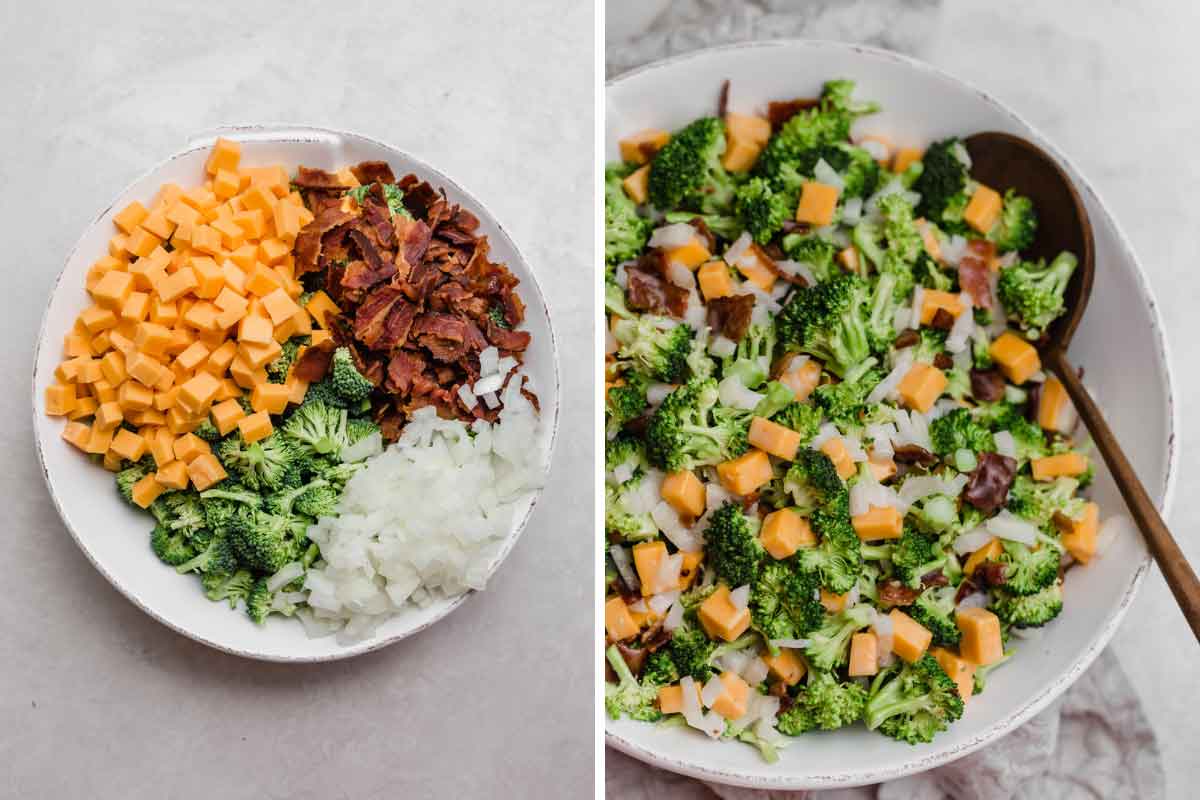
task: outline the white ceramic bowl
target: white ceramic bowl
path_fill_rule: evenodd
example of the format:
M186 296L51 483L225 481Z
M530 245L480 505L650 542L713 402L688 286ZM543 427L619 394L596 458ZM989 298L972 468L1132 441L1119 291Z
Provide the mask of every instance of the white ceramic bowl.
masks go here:
M792 41L731 46L673 58L624 75L607 86L606 156L616 159L618 137L648 127L676 129L697 116L714 114L721 81L731 80L730 110L748 112L765 107L766 101L815 96L826 79L847 77L857 82L859 97L881 102L885 111L859 121L854 134L881 133L897 144L923 145L945 135L997 130L1022 135L1044 147L1065 165L1084 198L1095 229L1097 272L1091 303L1071 349L1072 362L1085 368L1086 379L1151 495L1164 507L1169 499L1177 462L1174 409L1166 344L1152 295L1131 247L1095 191L1060 152L1018 115L983 92L932 67L892 53L843 43ZM1089 567L1072 570L1067 580L1065 610L1040 639L1016 642L1017 656L990 677L986 692L970 701L964 717L928 745L913 747L857 727L829 733L808 734L793 740L776 764L766 764L751 746L713 741L690 729L663 729L626 720L607 723L607 742L615 748L657 766L712 781L762 788L803 789L836 788L877 782L936 767L986 745L1023 723L1057 697L1083 672L1110 639L1134 597L1151 561L1140 538L1132 529ZM1105 515L1125 512L1110 476L1101 471L1092 490Z
M218 649L251 658L292 662L335 660L374 650L420 631L449 614L470 595L439 601L423 609L409 608L383 624L371 638L343 647L332 637L309 639L298 621L274 616L261 628L223 603L208 602L194 576L181 576L159 562L149 548L150 517L120 500L111 475L60 438L63 421L43 414L43 393L62 357L62 338L89 301L83 284L90 264L106 252L106 243L115 231L111 216L133 200L149 201L162 183L174 181L187 187L201 181L208 148L217 134L241 141L243 165L284 164L292 173L299 164L331 170L366 160L387 160L398 177L411 172L445 191L450 201L462 204L481 220L480 232L489 236L492 258L505 263L521 282L518 290L528 308L524 328L533 335L525 366L540 399L542 412L539 441L533 442L547 468L557 427L559 395L556 349L550 319L533 271L500 225L477 200L440 171L395 148L359 135L318 128L248 126L223 129L199 137L130 185L88 227L66 261L46 310L35 356L33 406L37 448L49 490L69 532L99 571L139 608L176 631ZM537 499L536 495L514 515L514 526L489 570L489 577L504 559L524 529Z

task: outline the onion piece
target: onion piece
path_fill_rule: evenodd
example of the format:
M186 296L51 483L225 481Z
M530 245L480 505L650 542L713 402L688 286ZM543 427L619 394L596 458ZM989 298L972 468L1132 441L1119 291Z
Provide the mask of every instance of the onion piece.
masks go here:
M483 395L484 404L490 409L494 409L500 407L500 401L495 392L488 392Z
M955 319L945 341L946 348L950 353L955 354L966 350L968 341L975 328L974 315L972 309L972 299L969 293L961 291L960 296L964 309Z
M883 380L873 388L866 398L868 404L878 403L891 398L896 391L901 381L913 365L914 357L911 348L905 348L896 355L893 368Z
M640 591L641 583L629 553L625 548L619 545L614 545L609 548L609 553L619 574L627 587L634 592Z
M678 550L685 552L696 552L702 549L702 541L698 536L682 524L676 511L663 500L657 504L651 512L651 517L667 539L675 545Z
M499 351L494 345L490 345L479 352L480 375L485 376L499 372Z
M1008 540L1018 542L1029 546L1038 541L1038 529L1033 524L1014 515L1005 508L995 516L989 519L984 523L984 527L994 536Z
M305 574L305 568L301 562L297 561L286 564L275 573L267 580L266 587L268 591L274 592L291 582Z
M719 358L727 358L731 356L736 352L737 344L724 336L718 335L712 341L709 345L708 350L710 354Z
M467 409L472 409L478 404L478 398L471 390L468 384L465 383L460 385L457 391L457 395ZM611 332L607 336L611 339Z
M750 584L745 584L735 589L730 592L730 601L739 611L747 608L749 599L750 589Z
M985 608L988 604L989 598L986 592L972 592L964 597L956 606L957 611L972 608Z
M495 392L501 388L504 382L504 376L493 373L477 380L472 389L475 394L481 396L486 394Z
M652 383L647 388L647 402L652 407L656 407L660 405L671 392L675 390L676 386L671 384L661 383Z
M876 635L878 647L877 654L881 656L892 651L894 640L894 621L889 615L876 613L872 628Z
M697 236L696 229L687 223L675 223L662 226L653 231L648 243L650 248L676 248L685 246L691 243Z
M683 555L681 551L672 555L662 558L656 576L656 585L661 586L669 586L678 585L683 562ZM663 605L661 610L665 611L669 603Z
M801 638L795 638L791 639L774 639L769 641L770 645L778 648L799 649L805 649L810 646L812 640Z
M719 676L714 675L704 686L701 692L701 701L704 706L710 708L725 692L725 687L723 682Z
M1010 431L1005 430L994 433L994 440L997 453L1015 459L1017 455L1015 439Z
M813 175L816 181L835 187L840 195L845 190L845 180L821 157L813 168Z
M988 544L995 537L982 525L960 535L954 540L953 547L956 554L961 555L972 553Z
M730 246L726 251L724 257L725 262L732 266L737 266L742 257L750 247L753 240L748 232L743 232Z
M646 601L650 610L657 614L663 614L678 600L680 593L677 589L672 591L659 593L651 597Z
M678 600L672 604L663 621L663 627L665 631L672 632L679 628L683 621L684 615L684 607Z
M736 376L730 376L723 379L718 386L719 400L722 405L748 411L752 411L763 398L763 395L746 388Z
M666 277L673 284L684 289L688 289L693 288L696 284L695 276L687 266L682 263L676 261L672 261L667 265L666 272Z
M811 265L806 263L789 260L781 260L775 262L779 270L785 274L794 277L801 277L811 286L816 285L817 281Z
M743 679L752 687L756 686L764 681L768 674L768 667L761 657L755 657L750 659L740 674Z
M343 447L339 454L343 463L353 463L365 460L383 452L383 441L380 431L375 431L351 445Z

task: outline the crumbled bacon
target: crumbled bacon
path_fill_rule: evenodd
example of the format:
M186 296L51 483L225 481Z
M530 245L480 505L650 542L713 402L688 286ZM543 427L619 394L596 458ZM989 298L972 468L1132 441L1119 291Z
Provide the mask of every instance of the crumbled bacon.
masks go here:
M746 333L750 325L755 302L754 295L732 295L727 297L713 298L707 304L707 323L712 329L733 342L739 341Z
M789 101L771 101L768 106L768 116L773 132L777 132L787 121L800 112L818 106L820 101L816 99L796 99Z

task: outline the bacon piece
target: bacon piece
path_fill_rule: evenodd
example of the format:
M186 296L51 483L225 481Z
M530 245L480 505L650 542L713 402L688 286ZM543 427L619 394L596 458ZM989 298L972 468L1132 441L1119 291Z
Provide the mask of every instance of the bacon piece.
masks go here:
M409 351L401 351L394 354L388 363L387 372L387 389L401 395L408 395L412 389L415 379L423 373L427 365L424 358L419 354Z
M920 340L919 334L915 329L908 328L900 332L893 341L893 347L897 349L904 349L916 345Z
M387 285L377 289L367 296L356 311L353 330L354 336L370 348L374 348L379 338L383 335L387 319L392 309L404 294L398 289Z
M390 260L385 260L376 246L364 233L357 229L350 229L349 234L350 239L357 247L372 271L380 275L380 279L390 276L396 272L396 265Z
M513 291L511 286L506 286L502 288L500 295L506 321L510 327L515 327L519 325L524 321L525 315L525 307L523 302L517 294Z
M744 337L751 323L752 314L755 304L755 298L751 295L733 295L728 297L714 298L707 303L707 323L712 329L731 341L737 342Z
M984 402L996 402L1005 395L1005 381L1002 375L996 370L971 369L970 376L972 396L977 400Z
M294 363L292 370L293 376L300 380L312 383L322 380L328 372L332 357L336 347L332 341L328 340L318 345L306 347Z
M486 327L486 336L489 341L501 350L512 352L522 352L527 349L531 339L530 333L523 331L508 330L500 326L493 320L488 319Z
M366 202L361 206L362 212L363 229L369 232L373 241L378 243L379 248L393 248L396 243L395 230L385 198L375 196L383 194L379 184L374 184Z
M784 124L799 112L818 106L820 101L816 99L796 99L788 101L773 101L768 104L768 116L773 132L777 132Z
M385 322L383 332L375 345L375 349L389 351L403 346L408 338L414 320L418 312L417 306L400 299L389 313Z
M717 117L723 120L728 109L729 96L730 92L730 81L727 79L723 81L718 98L717 111Z
M322 250L323 238L326 233L351 220L357 216L352 212L342 211L339 205L325 208L297 234L294 250L297 276L318 269L318 260Z
M627 303L632 310L664 314L682 318L687 311L689 295L687 291L663 279L657 275L637 267L632 267L626 270L627 279L626 292Z
M976 307L990 310L995 306L990 287L991 263L995 256L994 244L985 240L970 240L967 245L967 252L961 259L958 266L959 284L971 297Z
M311 168L299 165L297 176L293 179L293 183L300 188L309 189L343 189L348 187L334 174L318 168Z
M990 513L1006 503L1009 490L1015 478L1017 463L1015 459L990 452L979 454L976 469L969 474L969 480L964 492L965 500L982 511Z
M409 265L414 267L421 263L432 240L432 232L428 225L421 220L404 221L401 227L397 228L396 234L400 247L399 258Z
M390 184L397 182L388 162L377 161L364 161L350 168L352 173L360 183L365 185L373 183Z
M911 605L919 595L920 591L912 589L896 580L890 580L878 584L878 590L879 604L885 607L904 606Z

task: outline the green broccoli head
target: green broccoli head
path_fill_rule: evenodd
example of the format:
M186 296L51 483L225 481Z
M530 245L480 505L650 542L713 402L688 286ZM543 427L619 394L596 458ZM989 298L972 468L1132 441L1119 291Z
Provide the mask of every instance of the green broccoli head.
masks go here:
M132 494L133 486L139 481L152 471L140 464L135 464L116 473L116 484L120 495L127 503L134 505Z
M846 497L847 489L830 458L825 454L812 448L802 447L798 451L784 478L783 488L791 497L798 510L802 513L810 513L817 509L835 505Z
M305 534L307 523L302 520L243 508L233 519L228 529L231 544L241 564L260 573L273 574L289 562L299 560L308 544Z
M347 419L346 431L347 443L351 445L373 434L381 432L380 426L370 419L364 418Z
M1061 559L1059 551L1052 547L1044 546L1034 550L1016 542L1004 542L1004 552L998 560L1004 565L1004 578L1002 589L1007 595L1026 596L1036 594L1052 586L1058 580Z
M620 486L605 484L605 524L606 532L618 535L624 542L641 541L654 538L658 535L658 528L650 514L643 511L634 511L631 496L638 492L643 477L640 472Z
M862 416L870 410L865 399L884 376L881 370L871 369L855 378L818 386L813 393L813 400L826 416L833 422L844 427L856 427L860 425Z
M955 596L957 589L953 586L942 586L925 589L917 598L907 612L912 619L931 631L934 644L956 648L961 638L961 632L955 621Z
M949 291L953 288L954 280L927 251L922 250L918 255L912 266L912 273L915 283L926 288L942 291Z
M743 231L743 225L736 216L716 214L701 214L685 211L675 211L664 214L664 220L668 223L690 223L701 220L712 234L729 242L736 240Z
M260 625L264 624L266 618L272 611L272 593L267 586L267 577L256 580L245 599L247 615L256 623Z
M285 383L292 365L295 361L302 343L302 337L293 337L282 343L280 355L268 364L266 368L269 382L279 384Z
M204 418L192 432L197 437L211 444L219 441L222 437L219 431L208 416Z
M806 444L817 434L823 416L819 407L810 404L793 401L772 416L771 420L800 434L802 446Z
M871 355L871 340L868 327L871 293L865 281L855 275L839 274L813 287L800 288L793 292L777 319L779 342L786 347L793 346L822 360L826 369L841 377L854 377L867 371L877 362Z
M992 590L993 599L989 607L1000 619L1002 623L1020 628L1031 627L1041 627L1059 615L1063 606L1062 580L1057 580L1049 586L1030 595L1016 595L998 587Z
M775 323L771 322L751 324L738 344L735 353L723 361L722 377L736 377L746 388L754 389L761 385L768 377L777 339Z
M340 496L338 490L323 481L314 481L305 487L303 492L294 500L294 512L314 518L326 516L335 516Z
M662 212L684 209L706 213L726 213L731 207L734 190L734 179L720 164L726 145L723 121L715 118L700 118L674 134L668 142L656 155L652 163L648 181L648 192L651 203Z
M847 661L851 637L854 633L870 625L873 618L873 608L866 604L859 604L846 609L836 614L827 616L821 626L810 634L808 647L804 651L810 667L820 670L833 670L841 666Z
M881 672L872 683L864 714L868 728L881 732L896 739L914 744L931 742L935 734L962 716L964 705L955 683L931 655L925 654L915 662L892 667Z
M681 676L667 648L659 648L647 658L642 675L642 685L650 685L658 687L667 686L678 682Z
M723 580L732 588L752 583L758 572L759 566L765 552L757 537L759 525L758 521L746 515L739 504L727 501L709 517L709 522L704 534L708 562L718 577Z
M1076 495L1079 484L1075 478L1061 477L1049 482L1035 481L1024 475L1018 475L1009 490L1007 507L1010 512L1031 522L1047 533L1054 531L1053 519L1056 513L1072 519L1078 519L1083 512L1086 501Z
M797 199L796 193L775 190L769 181L761 177L755 177L738 187L735 194L734 208L737 219L745 230L749 232L756 242L764 245L770 242L791 218L795 210Z
M1043 260L1036 262L1020 262L1001 269L998 284L999 297L1010 319L1016 322L1030 339L1039 338L1047 327L1065 311L1064 295L1077 264L1077 259L1074 254L1063 251L1047 266Z
M636 371L644 373L652 379L668 383L680 383L688 377L688 359L692 344L692 333L688 325L674 324L664 318L651 315L644 315L636 318L619 320L612 332L619 345L618 358L634 363Z
M710 679L715 672L711 664L715 644L699 626L689 625L675 630L666 649L680 677L690 676L699 681L704 682Z
M944 229L961 233L965 228L962 222L962 214L969 199L966 193L969 160L962 142L956 138L950 138L931 144L922 157L922 170L913 185L913 189L922 196L916 213Z
M358 371L354 364L353 357L348 348L339 346L335 351L331 361L330 378L333 389L346 400L347 404L354 405L366 399L374 387L372 383Z
M975 419L968 409L958 408L934 420L929 427L930 437L934 452L942 456L953 456L958 450L967 449L977 454L983 452L994 452L996 448L993 435L986 425Z
M837 146L848 155L847 163L837 170L841 175L844 185L841 195L846 198L867 197L874 194L880 182L881 170L879 164L871 154L863 148L843 143Z
M1019 195L1010 188L1005 194L1000 220L986 236L994 242L1000 252L1021 251L1032 245L1036 235L1037 225L1037 217L1032 201L1027 197Z
M329 487L328 481L318 478L306 484L296 487L288 487L270 495L265 498L264 508L268 513L285 517L292 516L296 511L295 507L299 499L311 490Z
M219 444L216 455L226 470L249 490L275 490L285 485L293 475L297 456L291 444L280 433L274 433L267 437L252 443L246 443L240 434L228 437Z
M247 569L237 569L229 573L207 572L201 574L201 583L207 598L212 602L228 601L231 608L236 607L238 601L246 599L255 582L253 574Z
M938 569L945 563L946 556L940 547L938 538L923 532L913 525L906 523L901 537L896 543L892 553L892 560L895 577L910 588L920 588L922 576Z
M784 237L782 246L788 258L809 267L818 282L826 281L842 272L835 262L837 248L832 242L819 236L794 233Z
M850 725L862 718L867 698L867 690L853 681L841 682L832 673L825 671L810 671L807 682L791 707L778 715L777 728L782 734L796 736L812 730L832 730Z
M802 568L820 573L823 586L832 592L840 594L850 591L857 583L864 567L862 546L849 517L846 495L842 494L840 499L829 506L812 512L809 523L820 537L820 541L816 547L801 549L796 556Z
M607 264L614 265L637 258L644 248L649 237L652 224L650 220L638 215L637 206L624 190L621 182L632 170L622 164L609 164L605 170L605 259Z
M262 505L261 495L229 481L224 481L219 488L208 489L200 493L202 509L207 527L213 531L220 532L227 530L232 523L235 516L241 508L256 509Z
M752 585L749 605L754 627L768 640L801 638L822 624L825 611L818 597L820 582L819 575L802 570L794 560L782 561L766 559Z
M346 410L327 406L324 401L317 399L307 401L293 412L282 427L282 432L295 447L302 452L314 453L322 455L336 455L341 449L349 444Z
M196 555L195 549L185 534L177 530L172 530L167 526L160 523L152 531L150 541L152 549L156 556L167 565L176 567L187 562Z
M228 574L236 571L238 564L238 559L227 536L223 531L214 535L203 550L199 552L192 558L176 566L176 570L182 574L190 572Z
M614 434L622 429L625 424L641 416L648 406L647 391L649 380L639 372L629 370L623 374L623 384L609 387L606 393L606 429L610 434Z
M618 646L614 644L606 650L606 658L619 678L617 684L605 683L605 708L611 719L620 719L623 714L640 721L656 721L663 716L656 706L658 686L650 682L640 683L633 674L620 652Z
M718 396L717 382L711 378L691 381L673 391L654 412L647 426L645 437L647 455L651 464L668 472L715 464L741 455L748 447L748 416L714 412Z

